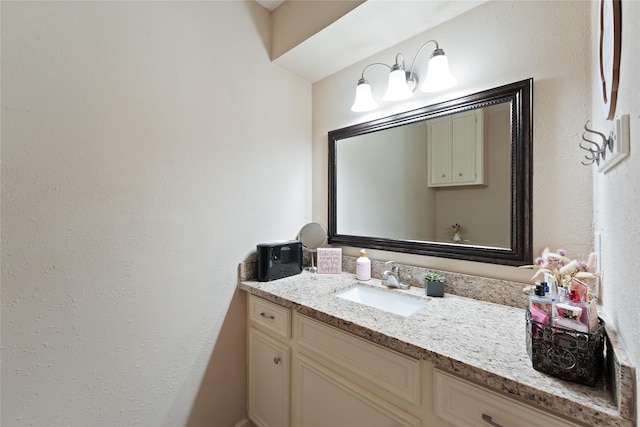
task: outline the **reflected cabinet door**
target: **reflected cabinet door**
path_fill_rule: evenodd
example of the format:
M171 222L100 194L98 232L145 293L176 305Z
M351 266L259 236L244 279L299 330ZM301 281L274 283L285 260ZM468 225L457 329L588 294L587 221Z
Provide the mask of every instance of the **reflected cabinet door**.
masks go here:
M452 162L451 158L452 152L451 148L452 142L452 123L449 117L439 119L435 119L428 126L428 156L430 172L429 175L430 179L429 186L437 186L451 183L451 170Z

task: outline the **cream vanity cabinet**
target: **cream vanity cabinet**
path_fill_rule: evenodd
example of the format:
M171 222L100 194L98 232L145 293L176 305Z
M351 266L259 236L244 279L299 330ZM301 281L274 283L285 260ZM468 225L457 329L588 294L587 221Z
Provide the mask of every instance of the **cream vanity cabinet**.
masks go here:
M365 427L436 427L494 426L513 427L534 425L574 427L579 426L437 368L431 362L415 359L250 294L248 300L248 416L257 427L321 427L334 426Z
M248 416L258 427L325 427L330 426L369 427L405 427L437 425L441 427L453 427L454 425L435 418L431 393L422 393L425 384L429 384L428 391L432 390L433 364L409 357L297 313L250 294L248 298Z
M427 127L428 173L428 187L439 187L469 185L478 185L484 183L484 130L482 109L477 109L430 120Z
M528 427L533 426L558 427L579 427L579 425L534 408L525 404L436 368L435 373L435 412L441 418L459 427Z

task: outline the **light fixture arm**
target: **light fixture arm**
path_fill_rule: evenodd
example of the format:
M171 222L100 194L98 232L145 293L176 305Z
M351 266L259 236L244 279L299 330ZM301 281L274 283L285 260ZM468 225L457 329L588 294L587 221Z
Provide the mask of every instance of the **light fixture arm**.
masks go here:
M395 65L399 65L399 61L403 62L402 63L402 68L404 71L405 67L405 63L403 55L401 53L397 53L395 59Z
M412 76L410 77L411 79L413 75L414 77L414 67L417 59L422 50L430 43L434 43L435 47L434 51L435 51L439 50L439 46L436 40L430 40L426 42L418 49L418 50L412 62L411 68L409 72L409 76Z
M390 69L392 68L392 67L384 63L379 63L373 63L366 66L363 70L361 74L361 80L365 80L364 77L365 72L371 67L377 65L385 66L386 67Z

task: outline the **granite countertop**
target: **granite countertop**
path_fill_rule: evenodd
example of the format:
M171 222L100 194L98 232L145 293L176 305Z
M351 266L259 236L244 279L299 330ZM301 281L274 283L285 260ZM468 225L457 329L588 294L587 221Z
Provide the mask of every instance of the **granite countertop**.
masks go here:
M427 305L408 318L335 297L335 293L358 283L353 274L322 275L303 272L302 274L269 282L242 280L239 284L240 289L407 355L432 362L437 366L492 388L588 425L633 426L632 415L623 416L611 385L601 381L594 387L570 383L532 369L526 348L524 309L448 294L441 298L426 297L424 288L412 287L408 290L389 290L376 279L359 283L428 300Z

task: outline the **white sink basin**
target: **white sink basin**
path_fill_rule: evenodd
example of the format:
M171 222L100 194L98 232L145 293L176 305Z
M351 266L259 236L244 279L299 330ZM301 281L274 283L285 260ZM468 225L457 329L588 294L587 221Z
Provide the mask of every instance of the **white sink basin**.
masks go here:
M362 285L356 285L335 293L337 297L403 316L407 318L426 305L427 300L416 298L408 295L404 295Z

